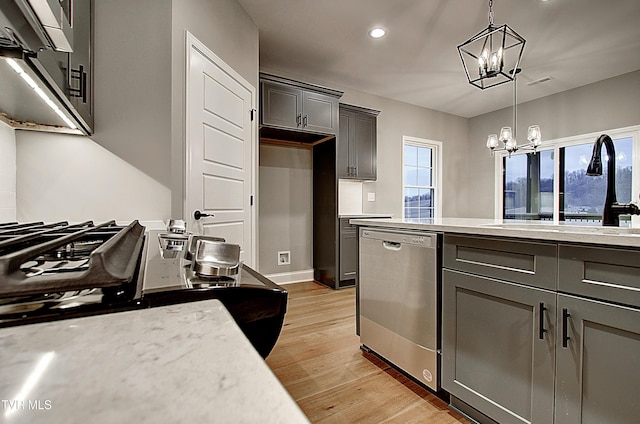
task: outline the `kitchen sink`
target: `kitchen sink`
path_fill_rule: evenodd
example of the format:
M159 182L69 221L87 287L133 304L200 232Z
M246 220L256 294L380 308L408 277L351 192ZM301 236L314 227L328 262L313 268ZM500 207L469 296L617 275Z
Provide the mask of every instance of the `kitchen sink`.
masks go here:
M640 235L640 228L600 226L589 226L565 224L550 224L514 222L513 223L485 224L484 227L525 231L535 231L571 233L599 234L608 235Z

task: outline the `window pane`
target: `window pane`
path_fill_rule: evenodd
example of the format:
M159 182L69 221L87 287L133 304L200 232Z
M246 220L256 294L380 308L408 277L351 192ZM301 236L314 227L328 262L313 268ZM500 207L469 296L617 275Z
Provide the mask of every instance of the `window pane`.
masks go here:
M419 213L420 209L418 208L405 208L404 211L405 218L419 218Z
M542 218L553 219L553 206L554 198L553 194L554 186L554 151L552 150L540 151L540 173L539 196L539 211Z
M417 146L405 145L404 148L404 164L407 166L411 166L416 167L418 164L418 148Z
M564 148L565 162L564 184L565 184L564 206L565 219L573 221L599 221L602 214L606 192L607 166L606 150L602 152L603 176L586 176L586 170L592 154L593 142ZM625 203L631 201L632 163L632 137L614 140L616 155L616 192L618 202Z
M426 218L433 218L433 209L431 208L421 208L420 211L420 217L421 219Z
M405 181L405 185L412 186L417 186L418 184L418 168L406 166L404 167Z
M418 189L410 188L406 188L404 192L405 194L404 203L404 207L407 208L416 207L416 209L419 205L419 191Z
M418 160L417 162L418 166L423 167L427 167L431 168L432 166L432 152L430 148L426 148L420 147L422 148L418 148Z
M417 184L415 184L422 187L431 186L432 184L432 180L431 176L432 172L431 168L417 168Z
M429 207L433 207L433 190L431 189L420 189L420 207L422 208Z
M504 157L504 171L505 175L504 188L504 218L515 218L526 213L527 200L527 155L514 155L509 158Z

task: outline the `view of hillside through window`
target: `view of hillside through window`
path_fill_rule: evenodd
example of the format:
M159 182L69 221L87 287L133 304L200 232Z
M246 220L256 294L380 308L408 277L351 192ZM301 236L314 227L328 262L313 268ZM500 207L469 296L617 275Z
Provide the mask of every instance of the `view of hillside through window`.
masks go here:
M516 155L504 159L504 219L526 219L553 220L554 160L555 150L546 150L536 154ZM589 222L598 223L601 218L606 190L607 169L606 149L602 151L603 169L603 176L586 176L586 169L592 154L593 142L559 148L560 171L563 177L560 183L560 220L584 223ZM618 203L626 203L632 201L632 162L633 140L630 136L614 140L616 155L616 190ZM628 221L628 217L621 216L621 221Z
M404 149L404 218L431 218L435 216L434 211L434 184L433 153L431 148L418 146L409 144L405 144Z

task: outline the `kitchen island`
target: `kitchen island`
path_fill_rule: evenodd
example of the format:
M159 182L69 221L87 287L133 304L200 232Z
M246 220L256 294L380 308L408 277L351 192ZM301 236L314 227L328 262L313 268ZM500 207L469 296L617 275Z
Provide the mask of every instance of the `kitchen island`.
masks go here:
M441 387L450 394L450 406L482 423L518 424L531 423L577 424L587 422L635 423L640 415L640 405L637 401L637 386L640 374L640 229L477 219L405 220L355 219L350 223L359 226L360 255L363 251L363 240L376 230L405 235L399 240L383 238L387 260L376 263L383 269L400 260L399 256L411 244L427 239L430 233L442 234L438 266L440 311ZM403 286L401 281L415 275L430 259L426 256L412 258L403 270L385 279L386 295L367 301L387 303L402 296L393 292ZM367 281L364 277L357 282L359 293L383 283L374 279Z
M22 423L103 423L126 422L148 423L173 422L208 423L216 422L251 423L308 423L307 419L256 351L219 300L209 300L117 313L0 329L0 397L2 401L1 422Z

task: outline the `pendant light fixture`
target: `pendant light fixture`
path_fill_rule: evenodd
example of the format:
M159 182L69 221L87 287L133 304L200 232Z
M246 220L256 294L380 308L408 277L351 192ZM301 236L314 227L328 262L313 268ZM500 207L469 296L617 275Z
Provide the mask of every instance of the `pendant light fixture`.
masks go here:
M526 40L506 24L496 27L493 22L493 0L489 0L489 26L457 47L468 79L469 83L481 89L485 89L514 80L515 76L510 74L508 70L518 69Z
M514 152L518 150L531 150L535 153L542 142L540 127L537 125L532 125L528 128L527 137L528 143L519 146L516 139L517 133L517 74L522 70L518 68L511 71L513 79L513 127L502 127L500 131L500 135L492 134L488 136L486 145L491 151L492 156L495 151L504 151L508 152L509 156ZM500 142L504 145L500 148Z

